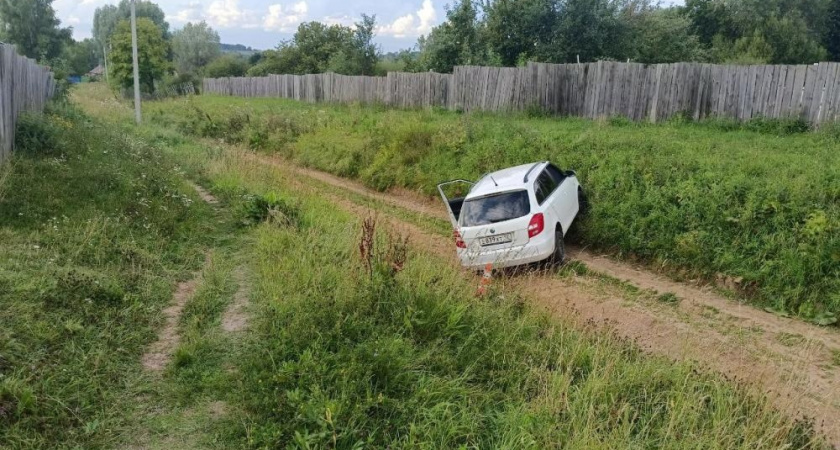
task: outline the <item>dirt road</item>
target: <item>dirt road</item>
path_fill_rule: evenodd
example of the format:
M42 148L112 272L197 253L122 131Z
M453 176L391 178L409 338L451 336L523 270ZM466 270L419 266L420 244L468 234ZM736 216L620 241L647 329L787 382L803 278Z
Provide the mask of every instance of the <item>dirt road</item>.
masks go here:
M642 267L608 258L580 248L569 248L569 256L587 266L590 276L560 278L553 273L533 274L509 279L528 297L551 312L582 323L595 322L636 343L647 351L679 360L691 360L733 378L750 383L765 392L778 408L793 416L812 418L818 430L822 431L834 445L840 447L840 334L836 328L822 328L794 319L784 318L721 296L712 288L676 282ZM443 204L406 192L378 193L354 182L324 173L297 167L285 161L263 156L248 156L288 172L309 180L309 184L347 211L361 215L369 213L370 209L353 201L347 193L372 199L398 209L421 214L429 218L447 220ZM395 228L410 234L413 242L426 250L454 260L455 249L449 238L412 223L399 214L391 214L378 210ZM611 282L598 283L599 276Z

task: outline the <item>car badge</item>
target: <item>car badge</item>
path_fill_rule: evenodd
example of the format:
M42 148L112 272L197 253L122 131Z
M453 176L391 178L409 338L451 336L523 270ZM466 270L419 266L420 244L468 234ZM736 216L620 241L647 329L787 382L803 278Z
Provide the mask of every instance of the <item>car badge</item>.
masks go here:
M492 228L491 227L490 232L491 234L495 234L496 230Z

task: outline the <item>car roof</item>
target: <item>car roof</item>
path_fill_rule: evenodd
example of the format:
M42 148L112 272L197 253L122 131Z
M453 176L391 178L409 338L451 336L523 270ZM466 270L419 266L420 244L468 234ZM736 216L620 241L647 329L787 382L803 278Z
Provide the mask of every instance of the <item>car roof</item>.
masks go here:
M487 174L478 181L470 191L466 198L468 199L490 195L496 193L528 188L529 183L524 182L527 174L529 181L533 181L547 163L544 161L535 163L526 164L501 170Z

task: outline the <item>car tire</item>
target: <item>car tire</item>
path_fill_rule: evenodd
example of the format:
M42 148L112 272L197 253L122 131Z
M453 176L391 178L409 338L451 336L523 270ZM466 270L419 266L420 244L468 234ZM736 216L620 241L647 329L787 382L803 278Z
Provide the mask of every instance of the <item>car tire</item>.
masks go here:
M565 253L564 236L562 230L558 227L555 232L555 247L554 252L550 258L550 263L553 265L559 266L563 264L565 260Z
M584 215L588 212L589 206L588 199L584 192L583 192L582 188L578 187L578 191L579 215Z

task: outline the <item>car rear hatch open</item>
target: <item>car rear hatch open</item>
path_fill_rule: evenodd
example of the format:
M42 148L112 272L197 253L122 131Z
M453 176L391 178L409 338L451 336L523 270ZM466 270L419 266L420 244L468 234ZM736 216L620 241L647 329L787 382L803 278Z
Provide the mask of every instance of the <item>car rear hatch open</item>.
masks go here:
M463 204L466 197L475 184L469 181L459 179L446 182L438 185L438 190L444 203L447 208L448 214L454 230L458 230L459 226L458 224Z
M473 252L485 252L500 251L514 247L523 246L529 242L528 229L531 209L529 196L527 190L516 190L493 194L464 201L461 207L459 221L461 235L468 249Z

